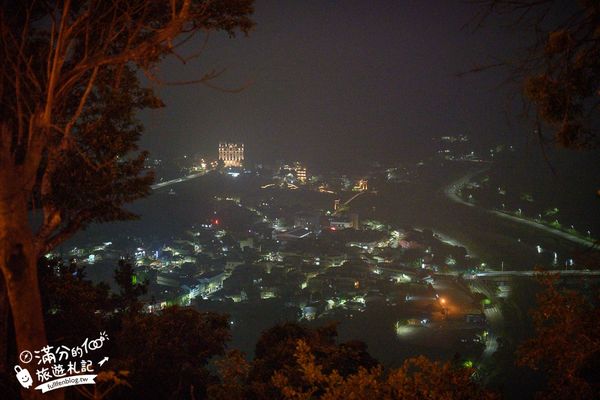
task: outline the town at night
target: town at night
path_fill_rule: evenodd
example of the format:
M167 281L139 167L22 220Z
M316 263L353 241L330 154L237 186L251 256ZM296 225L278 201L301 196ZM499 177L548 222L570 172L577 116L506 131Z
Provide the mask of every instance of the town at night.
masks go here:
M321 399L596 399L600 391L600 247L599 114L600 84L600 2L594 0L444 1L98 0L0 1L1 56L0 113L0 399L208 399L212 400Z

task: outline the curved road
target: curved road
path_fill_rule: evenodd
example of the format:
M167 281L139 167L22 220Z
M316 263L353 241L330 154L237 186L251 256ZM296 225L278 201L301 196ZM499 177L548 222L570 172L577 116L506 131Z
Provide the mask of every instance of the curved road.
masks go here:
M476 207L496 216L510 220L542 230L546 232L580 245L589 246L596 244L594 241L585 239L556 229L553 229L543 224L533 221L521 218L502 212L494 210L490 210L482 207L478 207L471 203L464 201L456 192L465 185L475 176L487 170L487 168L471 172L453 182L444 189L445 195L452 201L471 207Z
M155 190L158 189L174 184L179 183L193 179L201 176L205 174L204 172L202 173L192 174L185 176L181 178L177 178L172 180L167 181L158 183L151 186L151 189Z
M475 207L489 214L536 228L553 235L580 245L589 246L593 246L593 242L559 230L553 229L545 225L532 221L524 219L494 210L490 210L483 207L477 206L462 199L457 192L476 176L486 171L488 168L483 168L468 173L450 184L444 189L444 193L448 199L456 203L464 205L468 207ZM501 330L504 322L502 311L497 305L495 293L489 290L482 281L471 281L469 285L472 292L481 292L493 301L494 306L483 311L490 326L489 334L486 340L486 346L482 354L481 362L486 363L491 361L491 357L498 349L498 338L496 332ZM478 277L508 276L534 276L538 271L485 271L477 274ZM600 275L600 271L593 271L585 270L577 271L573 270L565 271L558 271L548 271L554 273L576 275Z

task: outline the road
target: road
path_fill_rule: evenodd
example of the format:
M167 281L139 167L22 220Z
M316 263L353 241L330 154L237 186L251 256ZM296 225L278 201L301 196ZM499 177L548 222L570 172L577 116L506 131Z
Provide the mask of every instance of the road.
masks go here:
M486 210L489 212L500 217L531 226L545 231L554 235L578 244L586 246L591 246L596 243L592 240L585 239L568 233L563 231L551 228L543 224L533 221L526 219L520 218L500 211L492 210Z
M479 281L472 281L468 283L472 293L481 293L492 301L493 306L484 309L484 313L490 329L489 329L485 344L485 348L482 354L481 362L485 362L490 361L490 357L498 350L498 335L495 333L501 331L504 323L502 313L500 307L498 307L497 299L493 290L488 287L485 282Z
M206 172L201 172L203 173L191 174L181 178L177 178L172 180L167 181L158 183L151 186L151 189L155 190L158 189L178 183L179 183L203 176Z
M465 205L470 207L474 207L476 205L463 200L459 195L458 197L457 191L470 182L472 178L486 171L489 168L485 168L474 171L472 171L455 181L451 183L444 189L444 193L448 198L457 203Z
M475 326L465 322L466 315L479 307L479 303L475 301L472 295L474 293L481 293L493 301L492 307L488 307L483 310L487 323L485 342L485 347L481 355L480 362L489 362L492 356L498 349L498 338L496 332L501 331L504 323L501 308L497 305L494 291L489 288L486 282L475 280L466 282L466 286L458 285L454 279L448 279L448 274L444 277L437 275L433 286L443 301L444 307L451 316L459 318L454 320L455 324L460 321L457 326L460 329L465 329L465 326ZM445 330L449 328L448 321L444 321L443 326ZM432 321L431 326L437 325L438 321Z
M526 271L487 271L474 274L479 277L485 277L508 276L534 276L541 271L530 270ZM544 270L543 272L551 274L566 275L589 276L600 276L600 270L567 270Z
M594 245L594 241L585 239L560 230L554 229L540 223L526 219L517 217L500 211L487 209L475 205L464 200L457 194L458 190L468 183L473 177L487 170L488 169L482 169L470 172L459 179L453 182L444 189L445 195L451 200L466 206L479 208L493 215L539 229L551 234L570 241L574 243L586 246L590 246Z
M600 276L600 270L592 270L584 269L580 270L570 269L565 269L563 270L511 270L501 271L489 270L475 273L473 277L479 277L483 278L488 277L492 278L495 277L533 277L541 272L553 275L568 276ZM464 274L461 272L453 271L451 272L438 272L432 273L433 277L443 277L454 276L454 277ZM385 270L381 266L380 269ZM466 277L464 278L470 280Z

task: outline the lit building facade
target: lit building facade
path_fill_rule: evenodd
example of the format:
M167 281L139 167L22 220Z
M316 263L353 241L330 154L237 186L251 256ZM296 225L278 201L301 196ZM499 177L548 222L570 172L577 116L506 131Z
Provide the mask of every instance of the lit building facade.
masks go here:
M306 184L308 176L306 167L299 162L295 162L292 164L285 164L280 166L278 174L287 182L292 183Z
M355 191L364 191L368 190L368 183L367 179L360 179L355 185L352 190Z
M301 166L297 167L296 168L296 175L299 182L304 184L307 180L307 172L305 167L299 167Z
M359 229L359 221L358 214L354 213L348 213L350 214L340 215L336 216L329 219L329 226L332 230L351 229Z
M225 167L242 167L244 159L244 144L237 143L219 142L219 160L223 161Z

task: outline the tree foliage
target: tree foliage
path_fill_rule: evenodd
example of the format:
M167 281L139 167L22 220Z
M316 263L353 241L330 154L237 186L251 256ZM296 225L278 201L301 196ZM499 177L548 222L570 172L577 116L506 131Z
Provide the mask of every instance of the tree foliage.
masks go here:
M320 399L419 399L496 399L496 395L486 390L471 379L474 371L469 368L456 367L448 363L435 362L423 357L406 360L402 367L387 371L369 355L364 344L359 342L335 344L336 330L335 324L313 329L291 323L285 323L271 328L263 333L257 343L254 360L248 363L239 352L232 352L220 362L220 383L211 386L208 392L211 399L292 399L297 400Z
M123 205L149 193L152 176L144 167L146 153L138 151L137 142L143 127L135 115L140 109L161 107L162 103L154 94L151 85L168 83L158 73L159 63L167 57L175 57L184 62L188 59L180 50L196 35L216 31L249 33L253 0L0 0L0 201L0 267L4 283L0 290L9 299L18 349L41 349L46 343L37 270L38 259L79 230L91 223L135 218ZM193 82L210 84L222 71L209 71ZM39 397L39 392L23 390L22 395L27 398ZM9 312L0 306L0 318ZM57 391L47 396L59 398L61 394Z
M298 367L295 354L297 341L301 340L310 345L315 356L326 371L330 372L335 369L344 376L357 372L360 367L369 368L376 366L378 362L370 356L364 343L356 342L336 343L337 329L335 325L328 325L314 329L294 323L283 323L275 326L263 332L255 347L255 356L248 377L249 397L261 399L281 398L280 394L271 383L271 378L276 372L298 385L302 384L304 377L296 372Z
M175 398L179 399L204 397L206 388L211 380L211 375L206 368L208 361L214 356L224 354L225 344L230 337L228 317L212 313L201 313L193 309L174 307L169 307L158 315L148 314L141 314L134 318L128 318L124 320L122 332L117 339L119 344L118 357L122 364L122 369L132 371L128 381L132 386L132 391L124 394L126 398Z
M120 260L114 276L116 282L120 289L118 294L115 296L116 304L120 311L128 312L132 315L141 311L142 305L139 298L147 293L148 282L134 282L135 275L133 265L125 260Z
M300 339L297 343L295 356L299 367L299 375L303 378L302 385L295 384L287 375L277 371L272 378L273 383L281 392L284 398L292 400L324 399L328 400L357 399L404 399L408 400L437 399L493 399L497 398L494 394L483 389L471 380L472 370L467 368L456 368L447 363L443 364L420 357L406 360L400 368L385 373L381 366L368 369L361 366L357 372L346 376L342 375L335 369L329 372L317 363L309 345Z
M247 387L248 376L250 371L250 364L246 359L244 354L238 350L229 350L222 359L215 361L219 376L219 380L208 387L207 392L208 398L212 400L243 400L247 399L248 390Z
M222 29L232 35L238 29L247 33L253 25L248 16L252 11L252 0L149 0L110 0L16 1L4 0L0 9L1 49L3 60L0 70L0 124L2 128L2 154L0 158L3 168L27 167L34 180L27 182L32 206L43 210L44 218L37 235L38 243L46 251L89 222L131 218L132 214L120 206L146 194L152 175L142 173L146 153L137 153L137 140L143 129L136 117L137 110L163 106L152 89L141 84L139 71L143 72L151 81L163 83L156 70L159 62L170 55L183 59L180 47L198 33ZM206 83L220 74L211 70L196 81Z
M114 308L107 284L94 284L85 278L85 270L73 263L66 264L55 259L49 260L42 258L39 263L40 277L44 316L49 339L54 343L70 344L79 342L81 338L98 336L98 332L106 330L109 324L110 314Z
M592 399L600 392L598 362L600 355L600 313L596 304L599 292L594 293L595 297L591 302L578 292L559 289L556 276L542 275L538 277L544 288L537 297L538 305L532 312L535 333L534 337L524 342L518 349L518 364L545 372L549 378L545 390L538 396L543 399Z
M83 396L101 395L107 398L168 398L176 393L176 398L203 397L209 385L215 384L216 379L206 367L210 357L223 354L230 336L228 317L211 313L201 313L193 309L173 307L156 314L143 314L139 297L145 293L145 284L133 284L131 263L120 261L115 272L115 279L119 287L115 293L111 293L105 283L95 284L85 278L85 269L73 263L65 264L56 260L41 259L40 264L41 287L44 309L44 318L52 345L79 343L83 337L96 337L100 331L106 331L110 338L104 350L111 359L111 370L104 370L98 389L84 391ZM11 375L7 381L15 383ZM0 388L3 383L0 378Z
M485 0L473 2L485 4L476 21L478 27L493 14L509 21L508 28L517 28L524 38L532 38L529 42L525 39L526 49L524 53L509 60L503 60L488 67L504 66L510 69L512 79L522 86L525 98L535 107L538 135L546 142L549 138L543 134L543 129L548 129L552 132L551 140L559 145L570 148L598 148L600 141L600 3L596 0L565 1L561 0Z

